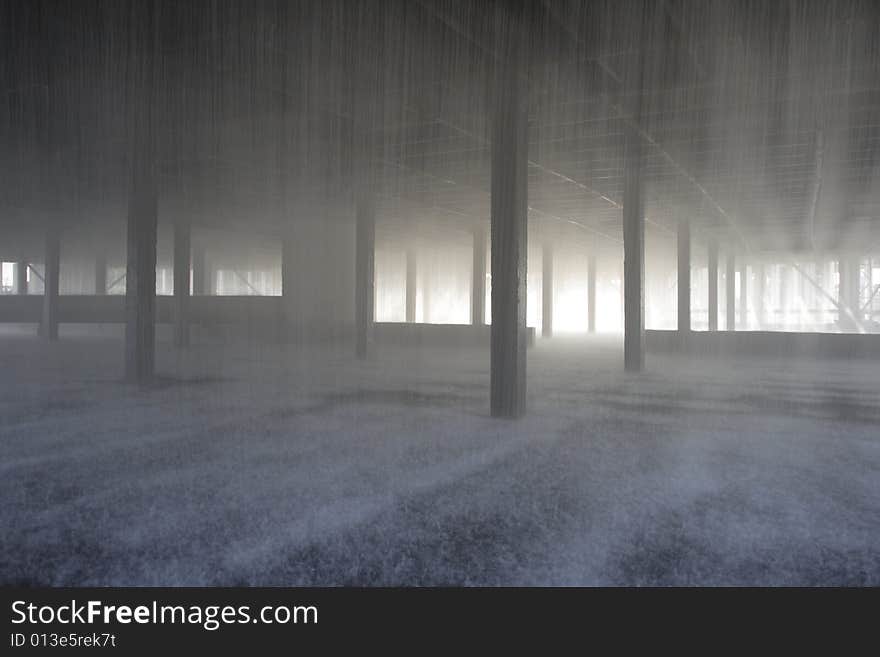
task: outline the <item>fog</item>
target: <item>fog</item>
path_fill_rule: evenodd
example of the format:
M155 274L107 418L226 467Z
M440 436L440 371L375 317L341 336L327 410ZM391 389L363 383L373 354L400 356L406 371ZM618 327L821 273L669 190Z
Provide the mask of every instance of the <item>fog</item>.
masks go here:
M871 0L798 1L344 0L0 0L0 453L4 472L0 578L6 584L858 584L880 584L880 27L880 6Z

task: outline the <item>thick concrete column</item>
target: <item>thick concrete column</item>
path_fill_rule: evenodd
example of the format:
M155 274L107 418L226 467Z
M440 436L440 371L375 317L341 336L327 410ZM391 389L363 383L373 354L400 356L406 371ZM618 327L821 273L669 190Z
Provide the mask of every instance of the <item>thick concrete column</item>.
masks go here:
M20 261L16 263L15 277L16 279L16 293L20 295L24 295L28 294L28 278L27 278L29 266L26 261Z
M677 272L678 308L677 315L678 319L677 326L679 332L689 332L691 328L691 248L690 221L683 219L678 222L677 239Z
M360 358L366 358L371 343L374 318L374 290L375 206L370 190L361 190L356 201L356 223L355 294L356 356Z
M127 128L129 136L130 187L128 191L127 239L125 318L125 374L128 381L142 383L152 380L155 370L155 318L158 189L157 154L155 131L157 122L156 83L159 71L156 7L154 2L135 3L131 22L134 28L128 36L131 42L129 50L130 57L126 65Z
M716 240L711 239L708 246L708 331L718 331L718 245Z
M643 174L643 163L640 137L630 129L627 138L624 180L623 213L624 261L623 291L624 295L624 352L625 370L632 372L639 372L644 368L645 350L644 325L644 220L642 178Z
M726 331L735 331L736 327L736 289L735 282L736 278L735 257L733 253L728 253L726 263L726 277L725 281L726 295Z
M107 291L107 265L106 256L102 251L95 255L95 295L100 296L106 295Z
M542 337L547 338L552 337L553 333L553 299L554 285L553 272L554 268L553 255L553 250L551 245L545 244L543 248L542 261Z
M145 383L152 379L155 369L155 305L156 283L157 213L157 196L154 173L149 163L135 164L135 172L129 202L127 228L126 309L125 353L126 379L133 382Z
M587 264L588 269L587 276L587 293L588 333L595 333L596 329L596 277L597 267L595 255L590 255Z
M417 260L416 253L414 249L407 250L406 259L405 303L405 317L407 323L415 323L416 313L417 283Z
M491 299L490 410L494 417L519 417L525 412L526 386L526 335L528 188L528 137L527 88L523 78L525 74L525 38L519 21L506 17L505 28L500 36L502 56L496 65L491 155L491 264L492 278Z
M45 253L44 290L42 316L39 332L41 337L50 341L58 340L58 302L60 278L60 237L58 225L50 224L46 231L44 255Z
M637 40L631 45L639 51L631 67L626 73L628 91L633 95L628 109L632 118L624 124L623 195L623 249L624 255L622 289L623 294L624 366L627 372L639 372L644 369L645 357L645 231L643 178L645 165L643 140L640 133L641 129L645 63L649 30L652 21L647 3L642 3L639 19L640 27L633 34Z
M483 226L478 226L473 233L473 254L471 300L471 325L485 325L486 268L486 232Z
M174 225L173 260L174 321L174 342L177 347L189 346L190 340L189 300L191 295L190 287L191 243L191 230L189 222L185 220L177 220Z

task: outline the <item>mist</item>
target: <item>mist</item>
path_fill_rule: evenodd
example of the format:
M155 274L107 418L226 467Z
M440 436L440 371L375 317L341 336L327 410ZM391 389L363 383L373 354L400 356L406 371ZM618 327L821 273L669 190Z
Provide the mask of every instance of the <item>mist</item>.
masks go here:
M59 586L216 585L879 585L880 560L880 5L868 0L801 1L343 0L0 0L0 468L0 582Z

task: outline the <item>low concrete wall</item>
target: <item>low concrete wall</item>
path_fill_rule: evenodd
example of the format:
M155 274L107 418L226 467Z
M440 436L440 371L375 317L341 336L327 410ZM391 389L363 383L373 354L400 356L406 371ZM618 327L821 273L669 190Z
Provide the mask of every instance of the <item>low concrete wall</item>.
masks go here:
M413 346L481 346L488 347L490 340L490 333L491 327L487 325L453 324L440 324L377 322L374 328L374 340L378 343ZM527 330L527 344L533 347L535 340L535 328L530 326Z
M729 331L710 332L698 331L683 333L672 331L648 330L646 334L647 351L659 353L683 353L705 356L744 356L748 355L778 357L811 357L864 358L880 359L880 334L797 333L793 332Z
M278 325L282 316L281 297L255 296L192 296L190 300L190 316L193 323L220 324L241 324ZM84 324L125 323L125 297L121 295L60 295L58 303L59 323ZM35 323L41 320L43 295L2 295L0 299L0 323ZM157 296L156 301L157 323L171 323L173 319L173 296Z

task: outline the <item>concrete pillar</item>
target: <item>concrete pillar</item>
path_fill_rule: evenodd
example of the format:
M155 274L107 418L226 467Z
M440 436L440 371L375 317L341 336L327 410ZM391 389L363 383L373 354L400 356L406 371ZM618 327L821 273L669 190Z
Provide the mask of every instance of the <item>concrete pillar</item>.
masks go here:
M735 282L736 278L735 257L733 253L727 254L725 286L726 292L726 331L735 331L736 327L736 291Z
M739 316L740 326L742 330L748 330L748 298L749 267L747 263L743 262L740 267L740 282L739 307Z
M839 301L841 308L839 315L839 323L841 327L850 330L855 330L861 321L860 312L860 260L856 257L844 256L839 259Z
M781 329L786 325L788 300L789 268L783 264L778 265L779 285L778 311L776 323Z
M677 288L678 292L677 327L679 332L689 332L691 328L691 247L690 220L683 219L678 222L677 239Z
M474 229L473 238L473 255L471 295L471 325L485 325L486 269L486 232L484 227L480 226Z
M20 261L16 263L15 277L16 279L16 293L20 295L24 295L28 294L28 272L29 266L26 261Z
M716 240L711 239L708 246L708 331L718 331L718 245Z
M127 228L126 301L125 361L126 379L132 382L144 383L152 380L155 370L155 305L156 283L157 213L157 193L153 166L148 162L136 162L133 182L129 200Z
M54 341L58 339L58 302L60 278L60 237L58 225L50 224L46 231L45 246L44 294L43 299L42 317L40 327L40 336L49 341Z
M553 293L554 289L553 270L554 266L553 259L553 250L551 245L545 244L543 248L542 261L542 337L548 338L553 336Z
M207 285L206 260L204 247L195 244L192 248L192 295L203 295L207 294ZM282 289L283 287L283 254L284 249L282 244Z
M95 295L100 296L106 295L107 291L107 265L106 256L103 252L99 252L95 258Z
M644 317L644 201L642 181L644 166L641 137L633 127L627 125L625 138L623 208L624 268L623 274L624 314L624 363L626 371L637 372L643 370L645 357Z
M366 358L371 343L374 318L374 291L375 207L371 192L367 190L361 190L356 201L356 216L355 301L356 346L355 350L357 358Z
M491 155L491 281L490 411L494 417L519 417L525 412L526 386L526 350L527 250L528 134L527 87L523 78L525 74L525 38L523 26L517 20L507 20L501 38L501 60L497 63Z
M587 293L588 333L595 333L596 329L596 284L597 260L595 255L590 255L588 259L587 286Z
M191 295L190 284L191 249L191 230L189 222L184 220L177 220L174 225L173 258L174 323L174 342L176 347L184 347L190 344L189 300Z
M766 272L764 262L758 262L755 268L755 310L757 326L758 330L764 330L766 321L765 312L765 304L764 302L765 292Z
M405 317L407 323L415 323L416 313L417 281L417 264L416 253L414 249L407 250L406 259L405 303Z

